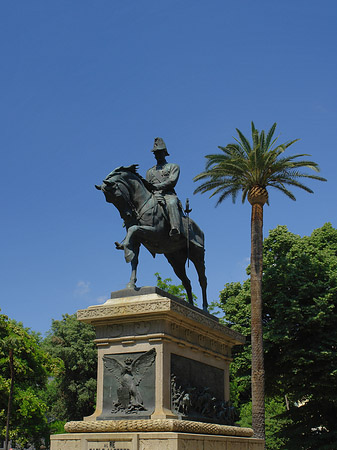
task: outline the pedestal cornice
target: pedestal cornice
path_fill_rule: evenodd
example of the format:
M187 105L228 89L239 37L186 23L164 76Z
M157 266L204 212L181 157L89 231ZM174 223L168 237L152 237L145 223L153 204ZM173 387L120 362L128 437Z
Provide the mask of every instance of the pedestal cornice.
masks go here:
M86 309L79 310L77 313L78 320L96 325L102 325L112 319L117 322L122 321L145 320L153 320L164 317L172 322L184 324L194 327L206 328L214 334L226 339L232 345L239 345L245 343L245 337L239 333L221 324L218 319L210 314L206 313L182 300L167 293L156 287L150 287L148 288L143 288L137 291L126 289L112 294L113 298L109 299L104 304L91 306Z

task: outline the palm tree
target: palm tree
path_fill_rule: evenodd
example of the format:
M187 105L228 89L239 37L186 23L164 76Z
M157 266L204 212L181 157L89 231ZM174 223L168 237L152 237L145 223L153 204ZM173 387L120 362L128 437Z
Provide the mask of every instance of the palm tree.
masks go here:
M262 329L262 281L263 259L263 207L265 203L269 204L267 187L277 188L291 199L296 200L294 195L286 186L295 186L312 194L312 190L300 182L301 178L309 178L322 181L327 180L319 176L302 173L299 168L307 168L319 172L318 166L315 162L298 159L311 155L303 154L284 157L283 152L298 140L297 139L283 144L277 144L278 138L273 138L276 127L276 122L272 126L266 136L264 130L259 133L252 121L252 144L237 128L238 138L234 138L236 142L229 144L225 147L217 147L223 152L215 154L206 155L207 160L205 170L194 178L194 181L206 180L193 193L205 193L211 191L210 197L219 196L217 205L230 196L235 203L238 194L242 192L242 203L247 199L252 206L251 217L251 332L252 358L252 424L255 437L265 438L264 380L263 338Z

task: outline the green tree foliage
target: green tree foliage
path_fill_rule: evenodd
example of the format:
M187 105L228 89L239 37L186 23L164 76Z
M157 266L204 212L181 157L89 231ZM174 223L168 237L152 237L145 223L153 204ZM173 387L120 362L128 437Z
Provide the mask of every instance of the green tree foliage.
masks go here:
M41 340L38 335L31 332L20 324L8 319L5 315L0 314L0 430L1 438L5 439L6 429L6 421L11 380L9 354L11 349L13 353L14 376L12 405L9 423L9 439L22 446L28 443L33 443L39 447L42 439L46 439L49 433L46 415L47 407L44 397L44 393L49 375L55 372L58 366L58 361L50 357L41 347Z
M288 231L285 226L279 226L270 232L264 243L263 309L266 379L266 393L269 398L287 399L289 409L283 412L282 418L287 420L278 434L288 441L285 449L335 449L337 439L337 338L337 231L329 223L314 231L310 236L301 237ZM226 285L220 296L219 306L224 310L227 324L246 335L249 344L242 349L238 347L235 351L232 373L236 401L245 403L249 400L250 342L250 285L249 279L243 283L231 283Z
M64 315L62 320L53 320L50 332L44 342L44 347L52 356L60 359L63 363L63 367L58 376L50 381L47 394L50 407L49 415L56 420L82 420L84 416L90 415L94 412L96 401L97 356L96 346L94 342L95 336L94 326L78 321L75 314L73 315Z
M181 298L187 301L188 301L187 294L183 285L182 284L178 285L176 285L172 284L172 280L171 278L167 278L163 279L159 273L155 273L155 278L156 276L157 281L156 285L161 289L179 298ZM192 295L195 304L197 297L193 292Z
M266 403L266 450L281 450L288 449L288 439L279 435L281 430L291 422L289 418L282 417L286 409L285 399L281 397L266 397ZM243 427L252 427L252 406L251 401L242 405L240 412L240 420L238 424Z

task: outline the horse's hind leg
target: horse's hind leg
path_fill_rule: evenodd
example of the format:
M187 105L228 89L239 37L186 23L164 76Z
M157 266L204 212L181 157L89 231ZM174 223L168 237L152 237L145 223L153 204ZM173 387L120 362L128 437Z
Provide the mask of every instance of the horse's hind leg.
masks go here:
M207 312L208 311L207 292L207 279L205 273L205 262L204 258L205 252L203 248L192 245L190 248L190 258L194 265L198 274L199 281L201 288L202 292L203 304L203 310Z
M185 252L178 252L174 253L165 254L165 256L172 267L174 271L177 276L181 281L186 291L189 303L193 305L193 300L191 284L186 274L185 265L187 257Z

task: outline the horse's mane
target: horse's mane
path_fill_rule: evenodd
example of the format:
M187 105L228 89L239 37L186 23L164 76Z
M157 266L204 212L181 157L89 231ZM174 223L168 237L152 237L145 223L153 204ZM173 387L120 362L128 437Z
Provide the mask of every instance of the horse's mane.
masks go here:
M132 164L134 165L124 166L120 166L113 170L113 172L124 171L131 172L135 174L136 174L136 169L137 171L138 164Z
M121 175L126 172L127 173L131 175L131 178L136 179L144 188L146 190L151 193L147 187L144 183L144 181L145 181L141 175L137 172L138 164L132 164L134 165L124 166L120 166L116 168L109 174L107 178L108 178L114 175Z

